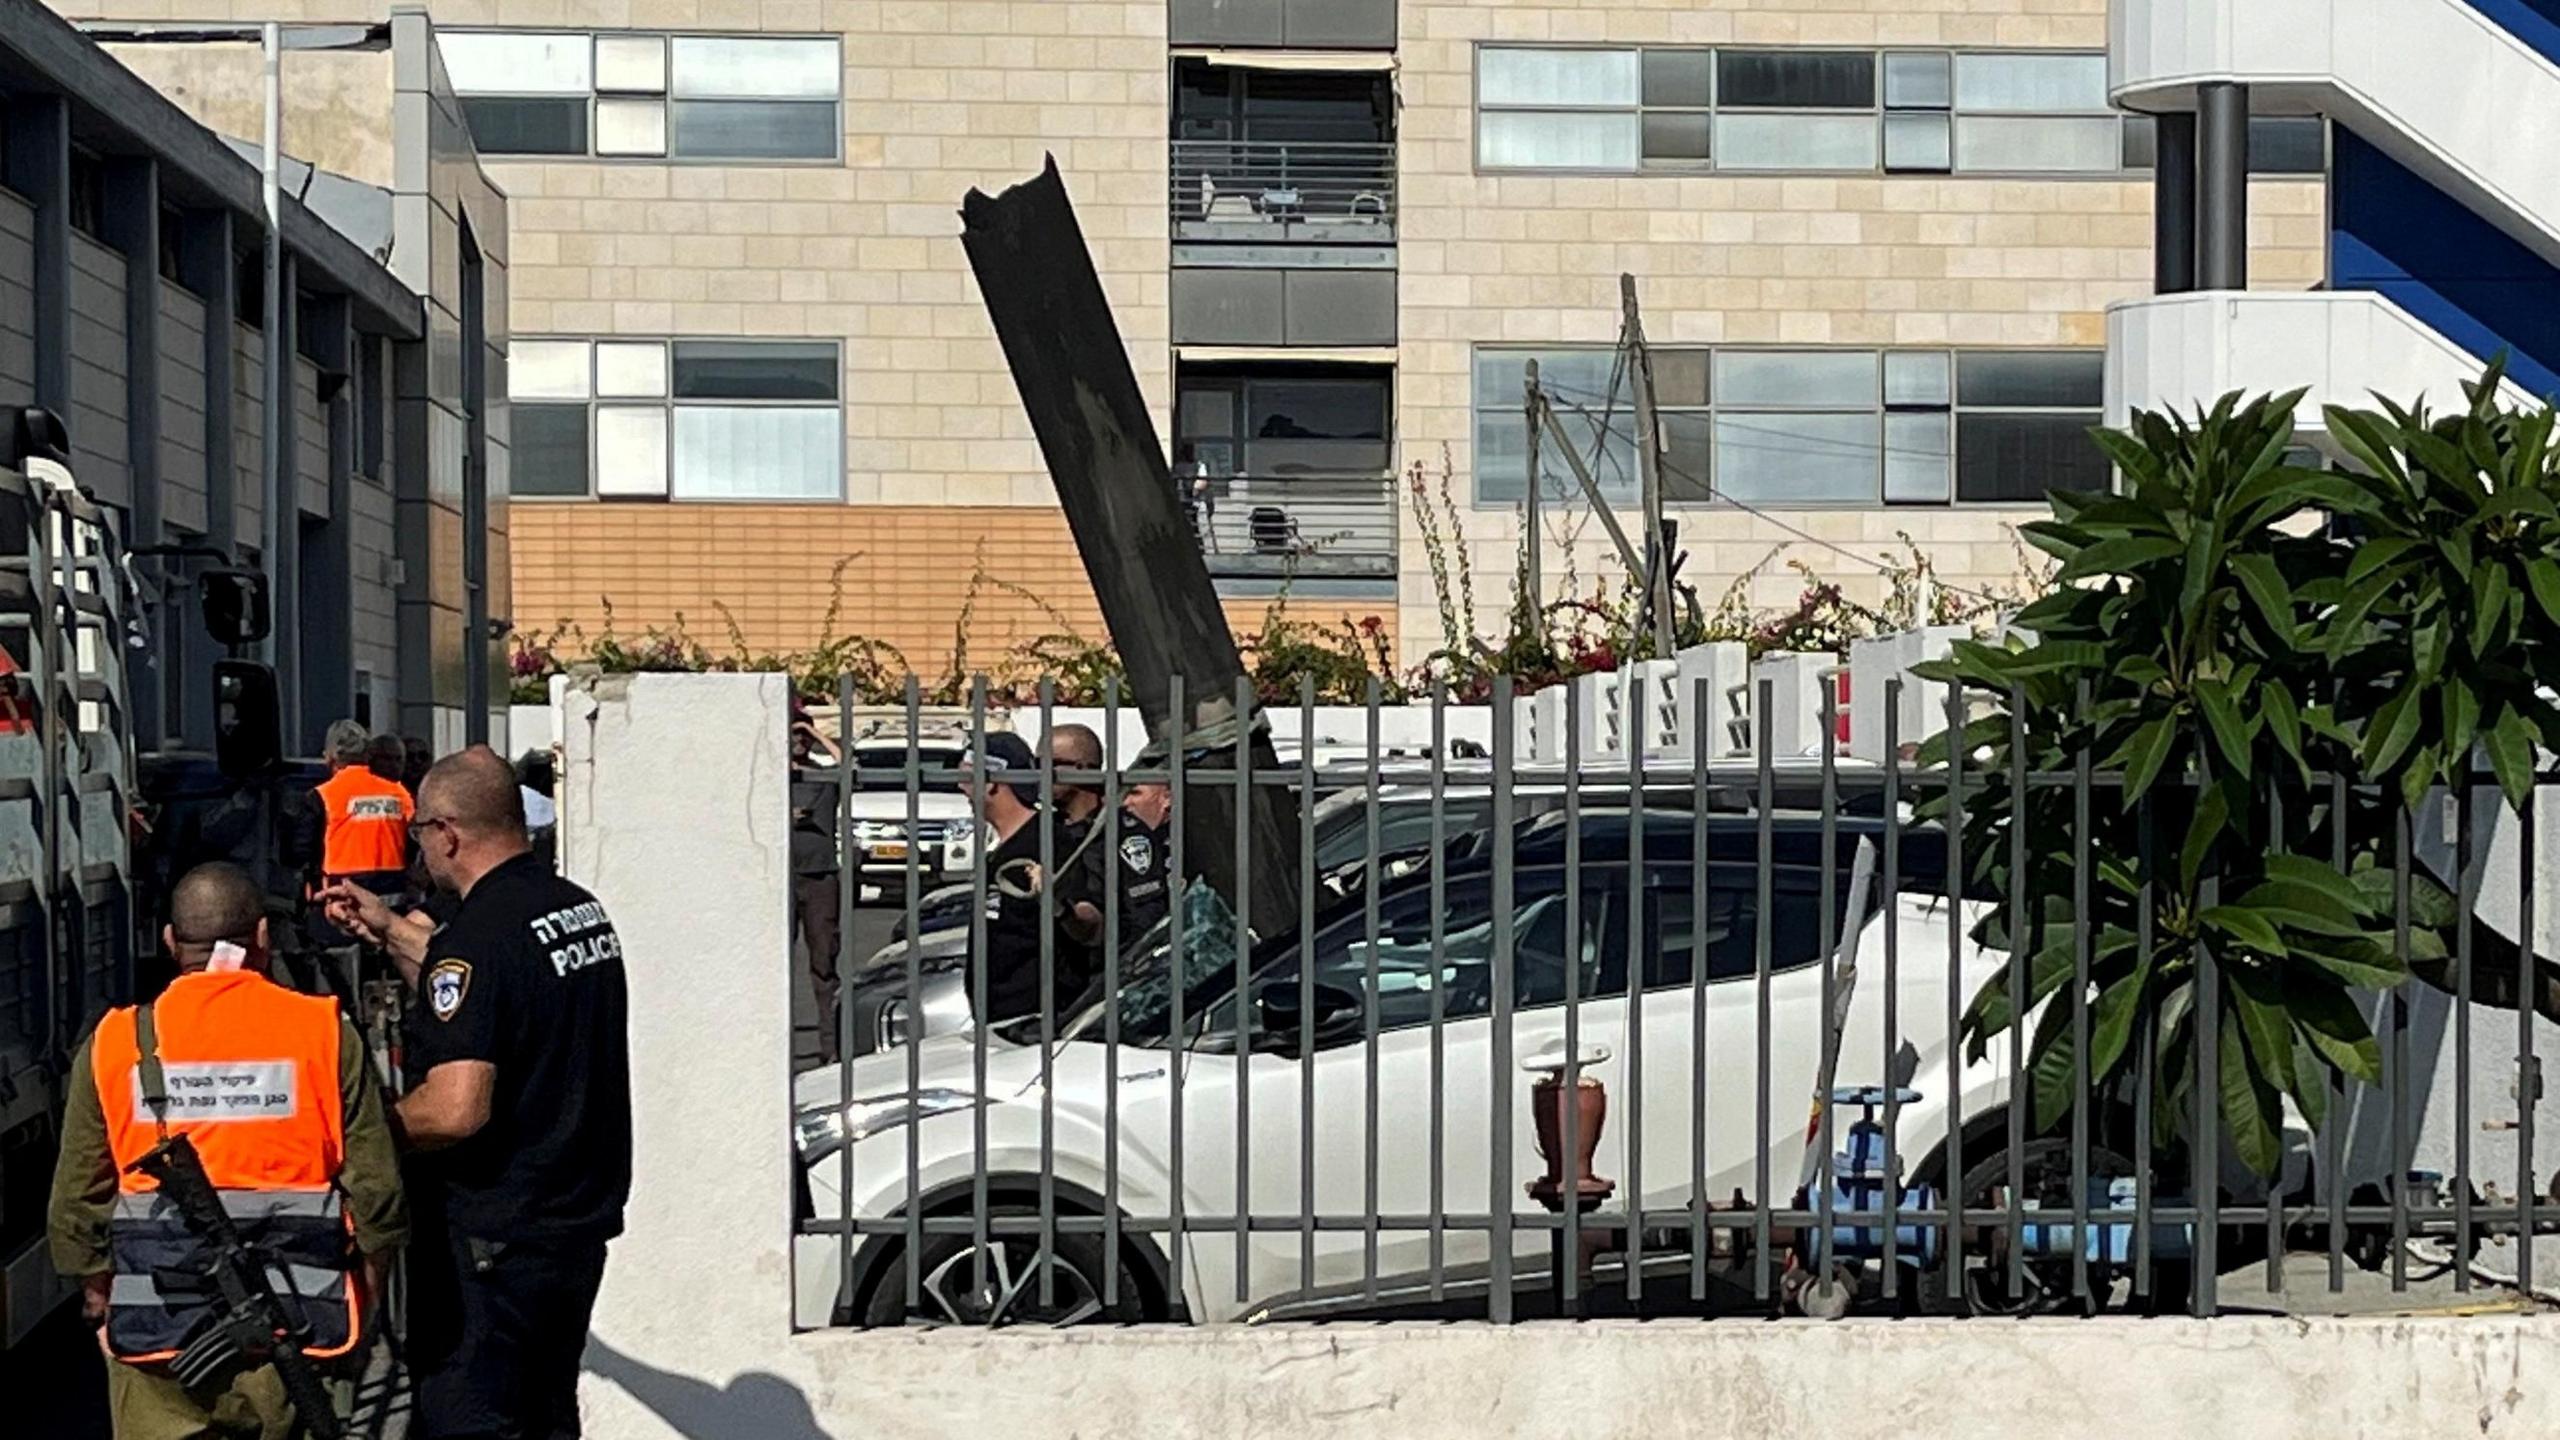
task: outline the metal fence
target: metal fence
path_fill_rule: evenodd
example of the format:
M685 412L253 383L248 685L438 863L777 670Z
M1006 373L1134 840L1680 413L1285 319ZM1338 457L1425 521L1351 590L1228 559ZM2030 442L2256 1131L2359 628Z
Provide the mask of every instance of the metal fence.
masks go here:
M1169 211L1177 239L1289 240L1302 243L1391 244L1395 212L1395 149L1391 142L1272 142L1173 140L1169 172Z
M1034 816L1008 838L1002 802L927 755L914 682L899 773L839 787L838 839L855 855L856 795L892 800L913 833L958 793L982 836L941 876L915 844L886 904L904 941L871 958L848 926L836 1039L845 1061L799 1075L793 1099L801 1324L1448 1316L2182 1312L2327 1304L2358 1272L2467 1290L2502 1271L2530 1284L2553 1213L2536 1188L2537 1019L2529 999L2505 1015L2475 997L2537 995L2534 817L2490 844L2487 799L2400 809L2343 775L2266 781L2257 794L2306 850L2346 867L2350 815L2387 811L2393 955L2448 950L2450 980L2358 992L2382 1056L2379 1080L2320 1079L2319 1116L2287 1099L2281 1165L2261 1180L2233 1161L2220 1103L2225 1074L2222 946L2153 931L2193 797L2170 777L2130 811L2102 757L1985 769L1983 725L1950 686L1926 708L1969 740L1922 764L1895 679L1878 710L1881 763L1850 759L1828 695L1808 754L1787 753L1764 722L1749 753L1584 753L1580 690L1568 690L1562 764L1518 762L1511 682L1492 685L1490 757L1456 757L1449 698L1429 696L1426 756L1392 755L1372 681L1358 758L1279 752L1239 765L1233 726L1137 755L1107 726L1099 763L1010 770ZM1104 943L1086 950L1053 910L1080 859L1134 872L1132 792L1159 785L1168 808L1168 918L1147 935L1121 935L1128 883L1092 889ZM2117 1012L2097 989L2093 892L2111 885L2139 917L2138 952L2188 976L2187 994ZM2474 1163L2476 1034L2487 1023L2512 1032L2513 1163ZM2473 916L2493 852L2513 860L2513 944ZM2007 825L2008 865L1985 867L1978 822L2024 801L2055 821ZM1286 871L1295 913L1258 913L1250 879L1268 865ZM1004 721L978 681L966 725L971 756ZM1058 708L1047 683L1009 720L1036 743ZM1260 797L1293 812L1280 845L1256 835ZM2093 1083L2093 1025L2130 1058ZM975 1023L1014 984L1037 997L1010 1020ZM2412 896L2439 880L2458 903L2449 924ZM2006 992L1999 1019L1966 1044L1968 1015ZM2029 862L2029 844L2063 847L2063 879ZM865 897L849 862L840 894L848 918ZM2038 1124L2036 1089L2064 1097ZM2008 943L2046 958L2008 968ZM1297 733L1317 734L1310 687ZM1691 715L1718 713L1702 682ZM1253 694L1214 697L1253 716ZM1173 713L1199 710L1176 680Z

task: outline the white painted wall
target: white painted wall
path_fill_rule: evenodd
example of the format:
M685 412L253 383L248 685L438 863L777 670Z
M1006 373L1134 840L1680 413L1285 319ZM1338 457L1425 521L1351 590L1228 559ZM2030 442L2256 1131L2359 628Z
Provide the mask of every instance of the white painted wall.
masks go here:
M2296 410L2296 426L2307 432L2325 431L2324 404L2371 408L2377 392L2403 404L2422 399L2439 414L2465 405L2462 383L2479 379L2483 361L2423 325L2386 298L2366 292L2250 292L2193 292L2122 302L2109 307L2105 394L2105 423L2122 428L2135 410L2192 412L2233 390L2252 395L2310 387ZM2537 402L2511 383L2504 392L2511 405L2532 406Z
M2117 0L2111 8L2110 81L2118 103L2133 110L2188 110L2197 84L2230 80L2256 86L2253 106L2263 113L2310 109L2333 117L2554 262L2560 264L2560 127L2520 121L2560 110L2560 69L2464 0Z

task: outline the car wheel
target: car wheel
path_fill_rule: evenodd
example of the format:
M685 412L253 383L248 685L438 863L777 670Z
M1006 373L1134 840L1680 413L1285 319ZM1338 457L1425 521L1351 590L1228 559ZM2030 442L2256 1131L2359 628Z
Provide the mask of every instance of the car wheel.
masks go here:
M1046 1261L1051 1293L1046 1302L1041 1298L1042 1251L1037 1235L990 1235L985 1243L982 1281L977 1241L969 1235L928 1235L918 1259L917 1304L907 1305L906 1256L892 1257L871 1289L859 1320L864 1326L881 1327L913 1323L997 1327L1013 1325L1065 1326L1088 1323L1137 1323L1147 1318L1138 1275L1125 1256L1109 1261L1100 1235L1057 1234ZM1105 1264L1117 1263L1117 1304L1105 1305ZM1029 1217L1036 1210L997 1209L992 1214Z
M2108 1305L2116 1268L2102 1261L2088 1265L2090 1294L2085 1300L2073 1295L2073 1263L2070 1254L2028 1254L2018 1268L2019 1283L2013 1285L2008 1247L2020 1239L2003 1227L1986 1229L1982 1245L1971 1251L1965 1277L1965 1307L1970 1313L2011 1316L2097 1313ZM2049 1214L2060 1211L2065 1228L2073 1203L2071 1146L2067 1140L2046 1139L2027 1142L2019 1154L2020 1179L2031 1208ZM1969 1168L1960 1202L1965 1210L1993 1210L2007 1205L2011 1160L2005 1149ZM2101 1147L2091 1146L2087 1158L2089 1174L2098 1175L2128 1173L2130 1162ZM2092 1215L2092 1224L2107 1224L2112 1218L2102 1211Z

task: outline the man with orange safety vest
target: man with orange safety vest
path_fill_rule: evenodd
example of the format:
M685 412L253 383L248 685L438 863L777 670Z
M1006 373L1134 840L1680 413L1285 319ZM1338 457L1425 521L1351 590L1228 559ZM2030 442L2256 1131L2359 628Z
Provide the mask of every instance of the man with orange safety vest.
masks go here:
M193 869L175 887L163 940L180 973L156 1001L109 1011L72 1063L48 1231L55 1267L84 1285L86 1311L108 1356L108 1396L117 1440L210 1436L281 1440L298 1429L274 1365L234 1366L187 1384L169 1370L222 1320L208 1240L191 1229L136 1164L167 1136L185 1136L238 1228L253 1240L313 1361L361 1354L367 1338L367 1312L393 1251L407 1242L408 1220L387 1113L364 1044L330 999L295 993L267 979L268 937L260 888L243 868L218 862Z
M315 790L324 830L319 852L322 883L353 882L378 894L397 895L406 889L408 858L408 826L416 806L409 790L396 779L379 775L369 764L372 738L361 723L343 719L330 726L325 742L333 774Z

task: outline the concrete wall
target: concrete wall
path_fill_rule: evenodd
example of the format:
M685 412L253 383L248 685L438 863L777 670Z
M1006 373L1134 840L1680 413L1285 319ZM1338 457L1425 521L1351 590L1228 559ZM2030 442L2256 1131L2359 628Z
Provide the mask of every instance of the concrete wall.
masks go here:
M330 515L328 446L329 430L326 411L318 397L318 369L310 360L297 356L293 366L293 383L290 400L294 412L291 472L297 508L309 515L326 517Z
M72 440L75 473L100 499L130 507L133 495L127 427L126 263L123 257L76 231L71 244L71 310L72 332L71 406L64 418Z
M172 284L164 284L160 292L159 338L161 382L160 468L163 486L163 523L199 535L206 533L206 408L202 300Z
M20 405L33 402L36 368L33 299L30 281L34 271L34 216L32 207L15 194L0 190L0 404Z
M1982 1440L2101 1435L2117 1440L2541 1437L2560 1432L2560 1320L2544 1317L1785 1323L1412 1324L1198 1329L791 1334L788 1319L786 774L780 677L641 675L574 682L564 696L560 850L565 870L604 900L623 936L632 998L637 1190L591 1328L581 1393L586 1432L599 1440L804 1440L975 1435L1157 1437L1512 1437L1821 1436L1828 1440L1902 1440L1943 1427ZM706 1007L717 1012L722 1044L703 1044Z

